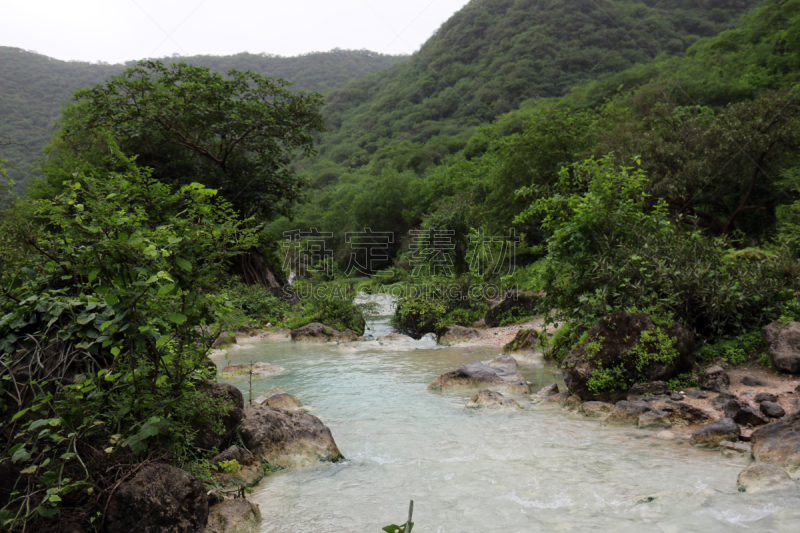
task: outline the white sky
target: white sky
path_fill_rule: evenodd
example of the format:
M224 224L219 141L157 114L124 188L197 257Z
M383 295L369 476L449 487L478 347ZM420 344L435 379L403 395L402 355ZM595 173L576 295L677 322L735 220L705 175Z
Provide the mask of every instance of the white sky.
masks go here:
M418 49L442 23L469 0L87 0L0 0L0 45L22 48L64 60L102 61L115 63L148 57L159 57L176 53L183 55L207 54L224 55L242 52L277 54L287 56L336 48L349 49L365 49L390 54L410 53Z

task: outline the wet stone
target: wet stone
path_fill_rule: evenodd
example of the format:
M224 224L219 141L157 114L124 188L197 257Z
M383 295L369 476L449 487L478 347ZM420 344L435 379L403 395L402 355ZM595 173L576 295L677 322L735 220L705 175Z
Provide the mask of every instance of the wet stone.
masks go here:
M786 414L783 408L776 404L770 401L762 401L760 407L760 411L765 415L772 418L781 418Z

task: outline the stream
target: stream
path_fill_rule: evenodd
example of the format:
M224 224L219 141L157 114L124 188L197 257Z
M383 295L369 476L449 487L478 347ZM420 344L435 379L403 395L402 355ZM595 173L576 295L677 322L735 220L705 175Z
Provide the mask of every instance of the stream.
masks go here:
M556 407L533 406L528 398L516 398L525 409L516 412L472 410L464 406L474 391L441 394L427 391L427 385L441 374L477 360L491 359L502 352L497 346L438 347L431 338L411 342L305 343L266 339L229 350L230 363L266 362L284 366L289 373L253 381L252 398L278 386L297 397L328 426L347 461L273 473L256 486L251 499L261 507L263 533L379 533L384 525L406 522L409 500L414 499L414 533L539 532L575 531L662 532L800 531L800 490L749 494L736 492L736 477L749 461L693 448L686 439L659 440L656 431L604 427L597 421L578 418ZM558 368L534 359L520 362L520 369L535 391L554 380L563 388ZM390 302L381 299L383 312L369 323L367 333L377 337L389 333ZM250 392L246 378L229 381L243 390L246 402Z

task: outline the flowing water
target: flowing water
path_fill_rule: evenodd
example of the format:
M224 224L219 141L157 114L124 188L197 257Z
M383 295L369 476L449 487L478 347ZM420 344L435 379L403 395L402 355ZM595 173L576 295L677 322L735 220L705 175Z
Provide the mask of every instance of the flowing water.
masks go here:
M406 521L409 500L414 499L414 533L540 532L563 531L667 532L800 531L800 490L748 494L736 492L736 476L748 461L692 448L686 440L660 441L655 432L630 428L603 428L599 422L569 416L559 408L533 407L527 398L517 398L525 409L515 412L471 410L463 407L474 391L445 394L429 392L425 387L438 376L469 362L494 358L501 350L487 347L437 347L431 339L412 342L304 343L268 340L230 351L230 362L262 361L284 366L289 373L256 381L252 386L253 397L278 385L302 400L329 428L347 461L276 473L262 480L251 497L263 513L262 532L323 533L378 533L383 526ZM552 381L560 382L560 373L550 365L535 361L519 365L534 390ZM390 332L387 315L370 322L368 333L378 336ZM232 382L243 390L247 401L249 384L241 380Z

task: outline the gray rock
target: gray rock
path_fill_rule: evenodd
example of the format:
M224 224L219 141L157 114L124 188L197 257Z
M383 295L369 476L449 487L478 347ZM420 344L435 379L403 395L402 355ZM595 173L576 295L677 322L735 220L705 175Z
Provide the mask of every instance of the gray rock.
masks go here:
M725 416L732 419L739 424L756 426L765 424L767 421L755 408L743 401L737 400L729 400L725 405Z
M796 411L779 420L757 429L751 434L751 442L753 446L753 454L756 460L777 465L792 473L800 468L800 411Z
M761 333L768 345L768 354L775 367L784 372L795 374L800 373L800 323L796 322L785 322L775 321L762 329Z
M708 394L700 390L696 389L689 389L684 391L686 396L692 399L708 399Z
M217 469L212 471L212 476L219 487L226 488L237 488L241 486L251 487L258 483L264 476L264 468L260 462L247 450L234 445L209 460L209 463ZM227 470L219 464L225 461L231 461L236 460L241 467L231 470Z
M222 370L222 374L239 375L248 375L251 371L253 375L265 376L278 375L286 372L285 368L280 366L262 362L249 364L235 364L226 366Z
M715 365L706 369L700 377L699 380L700 389L709 390L715 392L719 392L724 389L728 388L730 384L730 378L722 367Z
M183 470L166 464L147 465L139 471L134 478L121 484L111 497L106 516L106 530L111 533L154 532L183 533L202 533L206 525L209 511L207 497L202 483Z
M687 423L705 422L710 420L711 416L703 410L682 402L675 402L670 400L666 403L674 409L672 416L673 422L679 420L683 421Z
M502 409L506 409L517 410L522 408L514 399L504 397L503 395L497 392L486 389L481 389L476 393L466 405L466 407L471 408Z
M512 383L517 383L524 380L523 376L518 372L502 367L493 367L480 362L475 362L462 366L459 370L443 374L428 386L428 390L442 390L455 387L471 387L488 388L487 385L498 386L507 386Z
M683 395L679 393L673 393L670 395L670 399L674 401L681 401L684 399L684 395Z
M750 445L740 442L733 442L728 440L720 442L719 447L725 449L740 453L751 453L752 449Z
M601 418L606 416L614 409L614 405L608 403L597 401L589 401L581 404L578 410L588 417L595 418Z
M743 376L741 380L742 384L747 386L762 387L770 387L774 388L776 386L769 382L748 374Z
M759 392L755 397L755 401L759 403L766 401L773 402L777 402L778 398L777 395L767 392Z
M511 395L531 395L531 390L529 384L523 379L518 381L509 383L504 389L504 393Z
M450 345L455 343L468 341L478 338L480 334L477 330L455 325L441 327L437 332L437 344L444 345Z
M645 402L627 401L622 400L616 403L613 409L605 421L608 423L617 425L626 424L638 424L639 417L644 413L652 410L652 407Z
M771 490L790 489L795 487L795 483L786 471L774 465L761 463L753 463L740 472L737 479L737 487L740 492L754 493Z
M670 413L660 410L654 410L649 411L642 414L638 417L638 426L641 428L665 428L673 426L670 420Z
M226 500L209 508L208 524L204 533L258 533L262 517L258 505L255 504L243 498L238 498Z
M323 324L314 322L302 327L292 330L291 335L292 340L299 341L319 341L326 342L330 341L345 342L353 341L358 339L358 335L349 328L341 332Z
M711 403L715 407L724 409L725 406L729 400L733 400L738 399L737 396L727 389L721 389L717 397L713 399Z
M660 395L669 394L669 389L663 381L654 381L652 382L634 384L629 391L628 394L629 399L632 397L650 395Z
M284 467L303 466L321 461L328 462L337 462L343 459L329 429L317 417L301 411L291 411L259 405L247 405L245 409L245 418L241 425L240 432L243 442L256 458L262 459L273 465Z
M516 359L510 355L506 354L498 356L491 360L483 362L489 366L505 368L516 371L518 367L518 363Z
M768 417L773 418L782 418L786 414L783 408L776 404L770 401L763 401L760 405L760 411Z
M740 428L732 418L723 418L699 427L694 431L691 437L692 444L702 447L716 447L723 441L729 441L733 442L737 441L740 434Z
M568 399L572 395L567 391L563 392L544 397L543 396L542 403L555 403L564 406Z
M557 383L552 383L547 385L540 390L537 394L539 397L551 396L559 393L559 389Z

